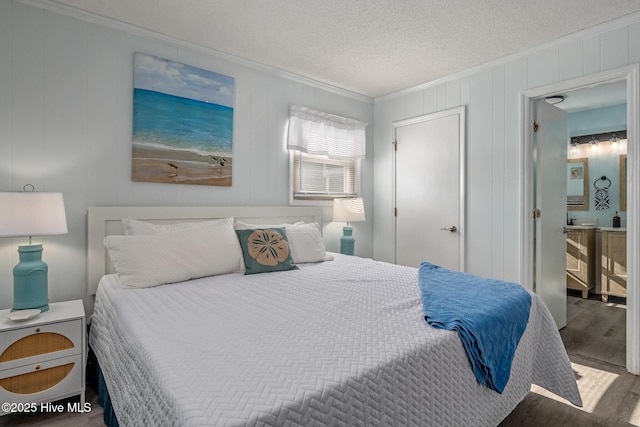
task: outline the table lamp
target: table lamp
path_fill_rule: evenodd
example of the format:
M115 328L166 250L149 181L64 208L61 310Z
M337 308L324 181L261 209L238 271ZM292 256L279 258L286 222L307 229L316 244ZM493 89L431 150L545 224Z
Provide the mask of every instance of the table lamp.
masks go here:
M19 263L13 268L14 282L14 301L12 310L39 309L43 311L49 310L48 299L48 285L47 281L48 267L41 259L43 248L42 244L32 244L32 236L39 236L64 234L68 233L63 197L62 193L26 191L22 192L0 192L0 237L29 237L29 245L18 245Z
M353 229L348 223L355 222L365 221L365 214L363 200L362 198L335 198L333 206L333 221L340 222L347 222L347 225L343 229L343 235L340 240L340 253L347 255L354 255L354 248L355 240L353 236Z

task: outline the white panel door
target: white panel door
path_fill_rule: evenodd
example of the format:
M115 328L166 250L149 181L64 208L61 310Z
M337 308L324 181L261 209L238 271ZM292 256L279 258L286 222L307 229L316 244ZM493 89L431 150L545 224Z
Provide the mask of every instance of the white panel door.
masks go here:
M463 107L408 120L394 123L396 140L395 173L396 227L396 264L416 266L425 261L453 270L464 271L464 150L465 128L464 108Z
M566 112L547 103L543 100L537 100L534 110L534 118L539 128L534 134L534 149L536 153L536 175L535 206L541 214L535 222L535 258L535 286L536 292L548 307L559 329L566 326L566 235L562 232L566 222L567 206L566 202L567 174L566 170L568 133Z

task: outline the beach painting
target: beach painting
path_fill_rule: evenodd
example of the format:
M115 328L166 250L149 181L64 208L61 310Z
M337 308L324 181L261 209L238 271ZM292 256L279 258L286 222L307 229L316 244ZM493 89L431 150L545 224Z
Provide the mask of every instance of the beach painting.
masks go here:
M220 74L147 54L135 53L134 62L132 181L225 186L232 186L232 160L234 93L234 78Z

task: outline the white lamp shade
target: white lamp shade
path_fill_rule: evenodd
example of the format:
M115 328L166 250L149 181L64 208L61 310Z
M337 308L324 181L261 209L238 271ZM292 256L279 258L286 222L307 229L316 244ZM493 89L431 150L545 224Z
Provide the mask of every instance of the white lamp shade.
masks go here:
M346 199L338 198L334 199L333 212L333 221L340 222L360 222L366 220L363 199L361 198L344 198Z
M64 203L62 193L50 192L0 192L0 237L15 237L55 235L68 233Z

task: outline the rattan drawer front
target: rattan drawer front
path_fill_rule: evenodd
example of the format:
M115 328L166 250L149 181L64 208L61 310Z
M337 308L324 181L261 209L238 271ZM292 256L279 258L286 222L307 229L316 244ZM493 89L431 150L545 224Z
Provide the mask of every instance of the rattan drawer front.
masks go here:
M54 357L62 357L81 353L82 321L78 319L74 320L18 329L0 333L0 372L9 369L36 362L44 356L48 359Z
M84 390L82 382L82 354L45 361L39 363L27 365L4 371L0 373L0 402L32 402L42 400L47 396L59 396L72 395Z

